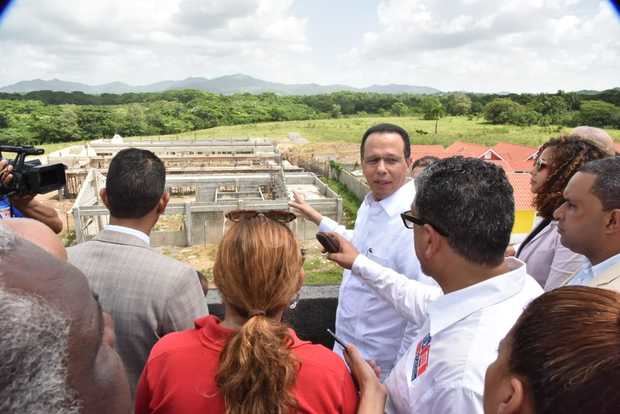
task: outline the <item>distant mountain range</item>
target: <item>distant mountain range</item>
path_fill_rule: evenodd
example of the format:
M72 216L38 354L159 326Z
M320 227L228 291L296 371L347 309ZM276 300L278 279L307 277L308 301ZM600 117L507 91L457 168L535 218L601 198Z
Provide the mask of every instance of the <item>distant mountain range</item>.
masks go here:
M374 85L364 88L356 88L345 85L321 85L313 83L307 84L285 84L266 81L241 74L236 74L210 79L199 77L192 77L177 81L170 80L144 85L131 85L120 82L115 82L98 85L90 85L56 79L48 80L37 79L26 81L22 81L0 88L0 92L15 93L25 93L34 91L47 90L67 92L79 91L89 94L99 94L106 93L119 94L133 92L159 92L178 89L194 89L223 94L246 93L257 94L267 92L271 92L282 95L310 95L323 94L341 91L352 91L361 92L431 94L440 93L441 91L432 87L394 84L380 85Z

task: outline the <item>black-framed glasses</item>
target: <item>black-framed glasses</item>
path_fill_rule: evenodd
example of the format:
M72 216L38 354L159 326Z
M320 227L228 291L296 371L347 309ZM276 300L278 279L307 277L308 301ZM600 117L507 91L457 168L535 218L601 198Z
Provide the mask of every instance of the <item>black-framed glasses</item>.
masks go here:
M447 233L432 223L426 220L424 220L413 215L410 210L405 212L401 213L401 218L405 227L409 229L413 229L415 224L422 226L426 224L430 225L440 234L445 237L448 237Z
M283 224L289 223L296 219L296 215L291 212L283 210L267 210L263 211L255 210L234 210L225 214L226 219L231 221L237 223L241 221L255 218L259 216L263 216L267 218Z

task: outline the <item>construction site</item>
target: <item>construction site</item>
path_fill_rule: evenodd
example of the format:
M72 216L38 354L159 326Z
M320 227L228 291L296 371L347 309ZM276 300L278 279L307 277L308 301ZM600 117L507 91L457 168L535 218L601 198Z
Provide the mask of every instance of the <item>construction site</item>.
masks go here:
M111 139L103 139L62 149L48 155L48 163L62 163L66 165L67 184L64 197L75 200L70 210L77 243L91 239L109 222L109 214L99 196L99 190L105 186L105 175L111 160L116 153L124 148L137 147L153 151L166 165L166 189L172 195L164 215L151 235L151 246L185 247L218 243L226 227L225 213L233 209L286 210L293 192L300 192L311 205L324 215L338 221L342 218L342 200L312 173L307 172L283 159L281 154L272 141L254 138L242 139L175 141L129 141L117 136ZM315 224L300 217L291 224L291 228L300 240L313 239L317 229Z

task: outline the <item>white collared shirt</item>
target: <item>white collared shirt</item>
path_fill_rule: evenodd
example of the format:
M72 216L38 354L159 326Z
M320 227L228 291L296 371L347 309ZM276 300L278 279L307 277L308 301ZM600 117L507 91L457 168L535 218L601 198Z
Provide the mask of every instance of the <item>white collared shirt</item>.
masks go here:
M585 286L590 284L597 276L601 274L608 269L620 262L620 253L610 257L594 266L589 262L568 281L567 285L580 286Z
M404 227L400 213L409 210L415 195L415 187L413 181L409 181L389 197L377 202L370 193L365 198L358 212L354 230L347 230L329 218L323 218L319 227L320 231L335 231L351 241L360 253L385 266L414 279L423 279L427 283L435 284L433 280L421 274L420 266L414 251L412 230ZM339 292L339 300L336 316L336 332L344 340L357 346L366 359L373 359L381 368L383 375L387 375L396 361L403 339L406 343L402 348L407 349L421 325L407 330L412 332L409 339L404 336L408 322L398 314L391 305L381 298L358 277L351 275L351 271L345 269ZM342 355L342 347L336 343L333 350Z
M539 284L527 274L525 264L517 259L511 258L505 259L511 271L444 296L439 289L411 281L391 270L386 269L359 256L353 266L370 285L404 315L417 323L423 320L424 324L410 349L398 362L385 382L389 396L385 412L398 413L442 414L447 413L483 413L482 399L485 373L488 366L496 357L500 340L504 338L528 303L543 292Z
M138 230L131 228L123 226L109 224L104 226L104 230L114 231L117 232L129 235L134 236L145 242L150 247L150 237L146 234Z

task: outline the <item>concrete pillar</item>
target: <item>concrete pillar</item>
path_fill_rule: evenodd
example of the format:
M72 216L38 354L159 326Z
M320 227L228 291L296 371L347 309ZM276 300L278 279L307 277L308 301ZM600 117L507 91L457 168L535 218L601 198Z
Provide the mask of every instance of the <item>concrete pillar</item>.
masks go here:
M192 203L190 202L186 202L184 206L184 217L185 231L187 247L192 245L192 218L191 207Z

